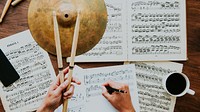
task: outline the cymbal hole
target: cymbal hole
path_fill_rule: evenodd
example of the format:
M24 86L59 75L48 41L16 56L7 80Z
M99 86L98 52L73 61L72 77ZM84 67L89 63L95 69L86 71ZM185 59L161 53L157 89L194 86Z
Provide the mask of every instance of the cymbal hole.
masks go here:
M65 17L68 18L70 16L67 14L65 14Z

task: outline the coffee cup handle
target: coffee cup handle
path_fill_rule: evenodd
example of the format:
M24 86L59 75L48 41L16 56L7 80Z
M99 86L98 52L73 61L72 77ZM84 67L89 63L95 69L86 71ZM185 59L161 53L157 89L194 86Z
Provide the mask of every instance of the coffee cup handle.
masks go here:
M190 89L187 91L188 94L193 95L195 94L195 91Z

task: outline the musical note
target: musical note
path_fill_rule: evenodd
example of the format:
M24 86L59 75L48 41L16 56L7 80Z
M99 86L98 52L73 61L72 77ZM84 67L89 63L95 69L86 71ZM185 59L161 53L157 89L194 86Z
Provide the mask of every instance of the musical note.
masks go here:
M164 23L150 24L136 24L132 25L132 32L144 33L145 32L164 32L169 33L176 32L180 32L180 24L178 23L166 23L162 22Z
M165 22L163 23L170 22L179 22L180 18L180 14L178 13L132 13L131 18L132 21L145 22Z
M167 62L155 62L153 63L149 62L143 63L145 62L137 62L135 63L136 71L137 84L139 100L140 107L140 111L160 111L173 112L174 107L175 103L175 97L171 97L164 89L162 85L162 80L163 76L167 75L168 73L173 72L178 70L179 71L181 70L182 66L178 64Z
M111 21L121 21L122 19L122 13L123 15L122 10L122 5L120 4L115 4L117 3L114 4L106 3L106 5L108 12L108 20Z
M2 101L5 103L6 107L5 106L6 111L13 112L19 111L20 112L21 110L26 111L29 107L32 108L37 108L42 102L46 94L51 83L55 77L56 76L53 68L47 53L41 48L39 46L33 39L31 35L29 30L28 30L21 33L14 35L10 38L4 40L3 39L1 44L0 44L2 49L6 49L5 53L7 57L20 76L20 79L15 82L15 85L10 85L12 86L6 87L2 86L0 90ZM6 44L11 42L11 41L16 44L10 45Z
M186 32L185 1L167 0L162 1L156 0L133 0L135 1L127 0L123 1L117 0L105 0L106 5L108 14L108 20L106 29L104 34L102 38L98 44L91 50L82 55L76 57L75 60L77 62L81 62L118 61L137 61L172 60L186 60ZM119 49L112 49L112 46L120 46Z
M89 112L92 111L101 112L110 111L108 112L113 112L115 111L113 107L109 107L111 106L106 104L110 102L105 101L104 97L102 100L102 84L107 81L110 80L112 80L118 82L122 82L128 84L131 94L132 99L134 99L133 102L135 109L137 109L138 111L139 107L137 101L138 101L137 97L136 84L134 72L134 65L121 65L119 66L104 67L85 69L84 71L80 71L81 75L79 76L83 76L83 83L85 87L86 97L86 103L85 103L87 108L85 109ZM99 105L93 105L97 102L100 102ZM92 105L94 106L92 109L91 106ZM111 110L106 110L109 109Z
M153 36L149 35L139 35L137 36L133 36L132 39L132 43L142 44L146 43L144 44L151 43L155 44L160 43L158 44L165 43L180 43L181 37L182 36L172 35L167 36L169 35L151 35Z
M109 22L111 23L107 23L106 32L122 32L122 24L120 23L114 22L116 23L112 22L114 23Z
M150 45L152 46L140 47L133 47L132 50L132 54L138 54L136 55L145 54L179 54L181 53L181 49L180 47L169 45L171 46L163 45Z
M133 10L156 10L163 9L161 10L174 9L178 9L180 8L180 4L179 1L154 1L151 0L147 1L140 1L132 2L131 7Z

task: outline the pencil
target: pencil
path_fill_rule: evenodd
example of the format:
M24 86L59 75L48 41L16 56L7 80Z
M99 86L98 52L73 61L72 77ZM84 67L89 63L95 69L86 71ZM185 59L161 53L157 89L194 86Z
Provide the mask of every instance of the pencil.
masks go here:
M128 93L126 91L118 89L113 88L109 86L105 86L109 94L112 94L113 92L126 93Z

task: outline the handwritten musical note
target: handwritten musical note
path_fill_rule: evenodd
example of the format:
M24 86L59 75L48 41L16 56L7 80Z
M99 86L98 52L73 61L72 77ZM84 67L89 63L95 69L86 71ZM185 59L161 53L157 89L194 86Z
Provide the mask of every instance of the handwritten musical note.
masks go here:
M102 86L101 88L102 83L107 82L105 81L112 80L118 82L122 82L128 84L131 92L132 101L136 111L139 111L139 109L137 97L136 85L134 67L135 69L134 65L119 65L121 66L116 66L104 67L85 69L84 72L81 72L84 78L84 82L86 89L86 109L88 112L92 111L99 112L106 112L104 111L114 112L115 110L109 103L109 102L104 99L102 95ZM95 105L97 101L99 105ZM93 108L90 107L92 106ZM95 107L95 111L94 109Z
M82 84L77 86L76 84L75 87L74 94L70 100L69 98L69 107L68 107L70 112L94 112L92 111L99 112L116 112L116 111L112 105L102 96L102 83L107 82L105 81L111 80L128 84L131 94L133 104L137 112L139 112L139 109L137 92L135 71L135 66L133 65L121 65L117 66L103 67L93 68L83 69L77 66L75 66L75 68L73 76L79 78ZM60 107L54 112L60 112L60 111L62 107Z

